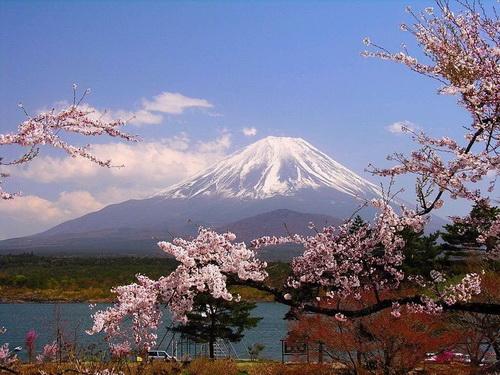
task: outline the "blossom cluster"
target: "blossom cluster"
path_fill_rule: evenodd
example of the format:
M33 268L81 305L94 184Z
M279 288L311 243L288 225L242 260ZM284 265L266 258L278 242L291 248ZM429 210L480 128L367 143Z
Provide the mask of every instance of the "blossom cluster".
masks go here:
M47 362L54 361L59 351L59 349L56 341L52 341L54 342L44 345L42 352L39 356L38 354L36 358L38 362Z
M481 278L479 274L475 273L466 274L461 281L455 284L447 284L447 279L445 275L438 271L432 270L430 274L430 279L427 283L423 282L421 277L416 280L420 286L429 287L434 296L432 298L428 296L421 296L421 303L411 303L407 304L408 312L419 313L437 314L443 312L443 305L450 306L460 302L469 302L473 296L481 293Z
M402 249L405 243L401 235L401 231L406 228L410 228L416 232L420 232L426 220L425 217L417 215L412 210L402 209L402 216L398 215L388 202L382 199L376 199L370 203L380 211L373 222L354 229L353 222L349 222L337 228L330 226L324 228L313 236L305 237L297 235L286 237L264 237L252 242L254 246L258 247L290 242L301 244L304 248L304 254L292 260L292 273L288 281L288 286L296 289L320 287L328 297L353 297L359 300L364 292L370 290L376 292L385 289L397 287L404 277L401 267L404 258Z
M6 366L10 366L11 365L16 361L17 361L17 356L12 354L12 353L9 348L9 345L10 344L6 343L0 346L0 365Z
M29 116L26 111L27 119L21 123L15 133L0 134L0 146L15 145L27 148L27 152L17 159L6 162L0 156L0 166L26 163L38 155L39 146L48 145L63 151L72 157L82 157L104 167L112 167L111 160L102 160L90 152L89 146L75 146L62 138L62 134L75 134L85 136L95 136L106 135L130 141L138 140L135 136L121 131L120 129L126 122L122 120L105 121L91 110L86 109L79 105L89 91L87 90L80 100L58 111L54 110L40 113L34 116ZM0 187L0 199L11 199L16 195L5 191ZM0 185L4 178L9 175L6 173L0 173ZM73 85L74 91L76 96L76 85ZM19 105L24 111L24 106Z
M113 349L117 342L122 345L129 340L130 332L124 328L125 322L129 324L136 347L139 352L143 352L148 350L154 346L157 337L156 332L157 328L161 321L161 313L158 298L158 282L154 281L143 275L136 275L137 282L132 284L118 287L112 290L117 296L118 301L115 305L104 310L97 311L92 315L93 321L93 327L86 333L91 334L101 332L105 332L105 338Z
M128 355L132 353L132 349L130 344L127 340L123 342L114 344L111 344L110 349L112 356L116 358L124 358L128 356Z
M192 309L193 301L197 293L208 292L215 298L221 298L227 300L232 300L233 296L226 288L227 275L233 275L243 280L263 281L267 276L266 268L267 264L257 259L253 250L246 247L245 243L235 243L235 235L231 232L220 234L205 228L200 228L198 236L191 241L178 238L174 239L171 243L163 241L158 243L159 247L167 253L173 256L180 264L174 272L167 277L159 280L163 300L168 301L175 318L186 322L186 313Z
M478 207L482 207L487 212L491 212L491 214L482 215L478 215L471 212L467 217L452 217L453 223L473 228L479 233L476 239L477 243L485 246L489 257L494 258L500 255L500 212L495 214L488 201L489 200L482 200L478 203Z
M488 228L481 232L477 239L478 242L485 244L489 242L493 243L492 247L490 251L490 257L495 258L500 257L500 215L497 215L494 221L490 224L489 228Z
M473 295L478 295L481 291L481 279L479 275L475 273L469 273L471 274L466 274L460 282L454 285L450 285L444 288L443 292L441 293L443 302L448 305L452 305L458 302L466 302L470 301Z

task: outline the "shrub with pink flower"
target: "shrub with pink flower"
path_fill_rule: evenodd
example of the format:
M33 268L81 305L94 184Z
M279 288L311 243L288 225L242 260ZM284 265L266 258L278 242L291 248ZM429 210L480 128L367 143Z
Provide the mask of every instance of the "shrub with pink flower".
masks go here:
M6 366L10 366L17 361L17 355L16 355L10 350L9 345L10 344L6 343L0 346L0 365Z
M125 358L132 353L132 349L130 344L128 341L124 341L124 342L116 344L111 344L110 346L110 350L113 357L119 359Z
M28 353L28 357L30 362L32 361L34 352L35 350L36 340L38 336L35 330L31 329L32 330L28 331L25 337L25 343L26 349Z
M53 341L52 343L44 345L41 355L40 353L36 358L38 362L48 362L53 361L55 360L58 353L58 346L56 341Z

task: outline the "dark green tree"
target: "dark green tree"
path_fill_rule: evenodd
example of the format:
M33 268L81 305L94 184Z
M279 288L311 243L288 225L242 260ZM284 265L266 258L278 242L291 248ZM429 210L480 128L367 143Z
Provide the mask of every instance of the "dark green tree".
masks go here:
M351 234L356 232L361 228L366 225L366 223L360 215L356 215L354 219L350 228L350 232Z
M402 235L405 241L404 254L405 258L403 262L403 270L408 274L418 274L429 275L431 270L442 270L449 266L448 256L441 245L436 242L440 236L440 232L437 232L427 235L422 232L417 233L408 229L404 229Z
M256 304L244 301L237 302L214 298L208 294L204 293L198 295L195 299L195 303L193 309L188 315L188 324L176 326L173 330L196 342L208 343L209 347L209 357L213 359L215 354L214 350L216 339L223 339L232 342L239 342L243 337L243 332L248 329L255 327L262 318L250 316L251 310L255 308Z
M467 255L468 252L475 251L486 248L489 251L494 248L498 238L489 238L484 245L477 243L477 238L482 230L486 230L500 213L500 209L494 206L490 206L487 201L480 201L473 206L466 223L459 222L443 226L445 230L441 236L444 242L443 247L447 252L458 255Z

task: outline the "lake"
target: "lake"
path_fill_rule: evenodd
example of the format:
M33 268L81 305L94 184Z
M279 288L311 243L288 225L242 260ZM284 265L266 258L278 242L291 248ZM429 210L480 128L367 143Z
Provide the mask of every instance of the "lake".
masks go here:
M91 311L87 303L24 303L22 304L0 304L0 325L7 329L6 333L0 336L0 345L8 341L11 349L17 346L23 347L20 357L26 360L24 337L29 330L34 329L38 335L36 348L38 352L45 344L54 341L58 326L69 341L76 342L79 347L85 347L91 344L95 344L99 347L105 347L102 335L90 336L86 334L85 330L90 328L92 324L90 316ZM285 337L287 329L287 323L283 318L289 307L276 303L269 302L267 303L257 303L257 307L252 311L252 315L262 317L257 327L245 332L245 336L240 343L233 343L234 350L240 358L248 358L246 347L256 343L260 343L266 345L260 357L281 360L281 339ZM166 328L171 324L167 314L162 327L158 335L160 341L165 334ZM167 336L160 349L164 349L169 340ZM96 307L101 309L110 305L101 304Z

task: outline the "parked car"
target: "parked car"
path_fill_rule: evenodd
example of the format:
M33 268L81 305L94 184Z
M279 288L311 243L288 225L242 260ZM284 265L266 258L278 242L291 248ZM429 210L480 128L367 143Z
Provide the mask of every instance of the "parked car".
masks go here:
M169 361L174 359L173 357L169 355L166 351L156 350L150 350L152 351L148 351L148 359L153 360L162 360Z
M444 363L457 362L466 363L470 363L470 356L459 352L449 351L451 350L446 350L439 353L427 353L424 361L427 362Z

